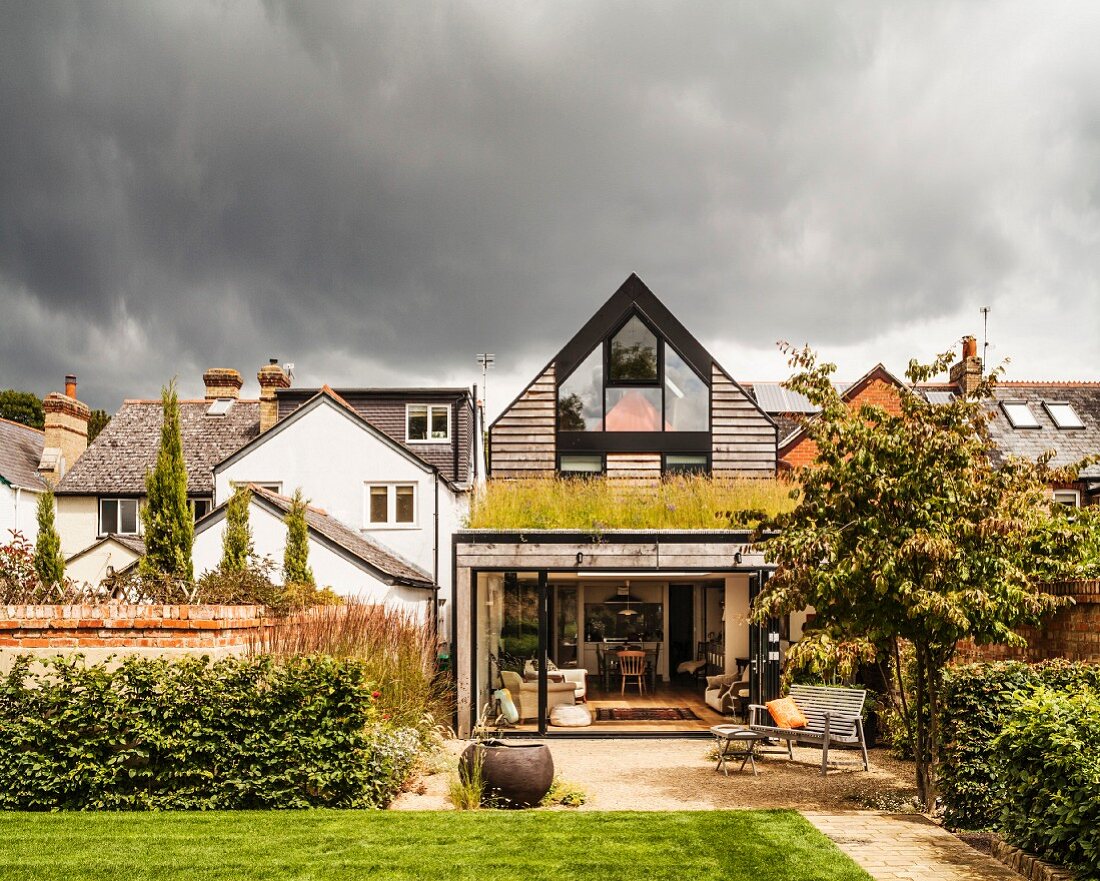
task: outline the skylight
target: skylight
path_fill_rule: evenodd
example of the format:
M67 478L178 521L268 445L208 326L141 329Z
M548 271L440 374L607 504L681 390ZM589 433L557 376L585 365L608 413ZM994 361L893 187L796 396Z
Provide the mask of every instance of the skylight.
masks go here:
M1044 401L1043 406L1057 427L1061 429L1079 429L1084 428L1084 424L1069 402L1048 402Z
M233 398L220 398L213 401L210 405L207 411L207 415L214 416L223 416L228 413L233 403Z
M1001 406L1011 425L1015 428L1040 428L1039 422L1026 402L1016 402L1002 401Z

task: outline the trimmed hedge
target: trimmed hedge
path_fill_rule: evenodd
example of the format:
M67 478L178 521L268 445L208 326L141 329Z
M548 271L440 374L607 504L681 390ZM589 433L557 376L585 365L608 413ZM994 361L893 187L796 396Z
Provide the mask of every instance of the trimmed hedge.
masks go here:
M944 806L944 821L950 828L969 829L993 828L997 825L1003 789L996 776L994 740L1001 731L1020 696L1029 694L1039 686L1072 693L1087 687L1100 690L1100 665L1056 660L1030 665L1020 662L992 662L952 666L946 671L941 709L941 763L939 771L939 784Z
M365 808L386 806L406 778L421 744L416 731L390 728L377 706L361 662L320 656L297 658L276 664L271 658L211 660L205 657L177 660L127 658L116 668L85 664L82 657L58 657L36 662L22 656L0 681L0 809L42 810L65 809L147 810L337 807Z
M1006 720L1004 730L995 740L997 778L1003 793L1000 823L1004 835L1015 844L1043 858L1081 870L1081 878L1100 879L1100 696L1088 689L1073 694L1040 687L1030 696L1019 700Z

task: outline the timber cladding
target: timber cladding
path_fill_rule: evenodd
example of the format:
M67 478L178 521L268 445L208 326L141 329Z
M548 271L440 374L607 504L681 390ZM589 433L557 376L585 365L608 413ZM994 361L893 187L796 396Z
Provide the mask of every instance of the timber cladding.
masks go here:
M777 428L749 397L717 364L713 364L711 385L712 473L716 476L751 476L764 477L774 475L777 463Z
M556 471L556 389L555 366L552 362L522 393L491 427L489 440L490 470L495 478L514 478L552 476Z

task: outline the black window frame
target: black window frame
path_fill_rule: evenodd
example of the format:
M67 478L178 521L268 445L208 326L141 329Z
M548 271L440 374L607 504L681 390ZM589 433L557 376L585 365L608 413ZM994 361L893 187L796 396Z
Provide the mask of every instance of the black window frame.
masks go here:
M603 477L607 475L607 458L605 453L594 451L581 452L577 451L558 451L556 459L556 469L559 476L570 479L581 479ZM567 456L594 456L600 458L601 466L599 472L567 471L562 470L562 459Z
M690 474L701 474L710 475L712 471L712 457L710 451L705 452L689 451L672 451L670 455L698 455L703 457L705 461L701 467L688 466L684 467L678 467L674 470L669 471L668 459L670 452L666 451L662 453L661 470L662 477L671 475Z

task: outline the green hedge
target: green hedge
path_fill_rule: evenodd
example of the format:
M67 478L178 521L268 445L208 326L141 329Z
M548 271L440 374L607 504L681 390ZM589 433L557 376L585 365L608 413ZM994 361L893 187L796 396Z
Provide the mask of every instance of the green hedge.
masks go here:
M1081 870L1083 878L1100 879L1100 697L1088 688L1074 694L1041 687L1029 696L1018 701L1008 716L1002 733L994 740L996 774L1002 790L1001 829L1010 841L1040 857Z
M0 681L0 810L104 809L109 810L291 808L318 806L352 808L385 806L405 780L419 749L417 732L390 727L377 707L360 661L315 656L276 663L268 658L210 661L204 657L176 661L128 658L113 670L103 665L86 665L81 657L57 657L39 664L23 656Z
M982 829L996 827L1003 792L995 772L993 743L1018 699L1040 686L1067 692L1076 692L1087 686L1100 689L1100 666L1066 661L1049 661L1031 665L1020 662L995 662L952 666L947 670L941 709L941 760L939 780L946 824L951 828Z

